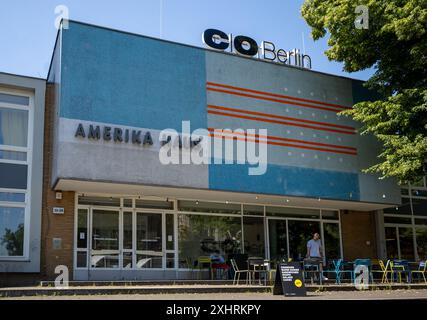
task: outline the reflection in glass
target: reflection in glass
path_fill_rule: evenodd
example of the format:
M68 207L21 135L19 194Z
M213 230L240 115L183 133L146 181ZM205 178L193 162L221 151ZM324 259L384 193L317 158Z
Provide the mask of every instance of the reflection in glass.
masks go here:
M400 247L401 259L405 259L413 261L414 259L414 248L413 235L412 228L401 228L400 226L399 231L399 243Z
M91 262L91 266L97 268L119 268L119 212L102 210L93 210L92 225L92 243Z
M286 224L286 220L280 220L268 219L269 231L269 237L270 255L270 259L275 261L279 261L284 258L286 262L288 257L287 250L287 243Z
M241 205L232 203L222 202L211 202L193 201L182 200L178 201L178 210L180 211L197 212L214 213L239 214L241 213Z
M417 228L416 231L416 238L417 246L418 258L421 260L426 260L427 258L427 229L425 228Z
M162 246L162 215L153 213L137 213L137 257L136 268L162 268L162 261L163 257Z
M264 243L264 232L263 217L243 217L244 246L244 252L250 257L264 257L264 250L265 252Z
M0 107L0 145L6 145L23 147L27 147L28 127L28 111L8 108Z
M0 256L23 256L24 226L25 208L9 207L0 207Z
M339 225L336 223L323 223L324 247L325 245L325 256L328 260L341 258L340 246Z
M87 247L88 234L87 233L87 209L79 209L78 212L78 220L77 225L78 223L77 238L78 236L77 243L77 247L86 249Z
M386 227L385 229L386 245L387 255L388 259L399 259L398 254L397 239L397 235L396 228L394 227Z
M132 268L132 259L133 255L132 252L123 252L123 268L128 269Z
M195 265L195 263L200 256L209 256L216 252L227 259L227 255L235 253L241 253L241 217L235 217L216 216L198 215L190 215L180 214L178 217L179 240L178 244L179 248L180 268L187 268Z
M77 253L77 268L86 268L87 266L87 252L85 251L80 251L78 252Z
M305 258L307 251L307 242L312 238L314 233L320 233L320 226L319 222L307 221L302 221L288 220L289 244L290 253L290 257L295 261L300 261Z
M174 216L171 214L166 214L166 249L169 250L174 250Z
M174 268L175 266L175 260L174 262L175 254L173 253L166 253L166 268Z
M133 244L132 237L132 212L124 212L123 215L123 249L132 249L132 242Z

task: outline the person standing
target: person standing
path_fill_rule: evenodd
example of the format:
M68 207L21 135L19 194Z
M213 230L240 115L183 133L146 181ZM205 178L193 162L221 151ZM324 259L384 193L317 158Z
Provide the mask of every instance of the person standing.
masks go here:
M324 277L323 272L323 255L322 253L323 251L319 233L314 233L313 238L308 241L307 244L307 252L306 257L311 260L312 260L317 263L319 267L319 271L321 275L323 280L328 280L328 278Z

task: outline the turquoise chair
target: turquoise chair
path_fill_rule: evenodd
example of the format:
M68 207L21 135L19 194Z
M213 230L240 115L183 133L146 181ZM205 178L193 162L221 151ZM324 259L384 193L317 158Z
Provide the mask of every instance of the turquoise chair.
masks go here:
M333 270L326 271L335 273L335 283L337 284L341 284L341 276L344 274L349 272L351 273L354 271L348 270L344 270L344 263L343 259L335 259L337 260L332 260L332 261L334 268Z

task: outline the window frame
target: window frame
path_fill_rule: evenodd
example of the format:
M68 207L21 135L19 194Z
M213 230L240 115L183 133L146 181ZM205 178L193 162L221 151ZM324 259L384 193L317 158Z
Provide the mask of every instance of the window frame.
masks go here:
M0 188L0 192L8 192L25 193L25 202L20 202L0 201L0 207L21 207L25 208L24 219L24 231L23 252L23 256L0 256L0 261L28 261L29 257L30 226L31 214L31 195L33 146L34 141L33 137L34 123L34 107L35 103L34 92L24 90L0 87L0 93L9 94L26 97L30 98L27 106L10 103L0 102L0 107L28 111L27 142L27 147L20 147L0 144L0 150L9 151L18 151L27 153L26 161L20 160L0 159L0 163L19 164L27 166L27 189Z

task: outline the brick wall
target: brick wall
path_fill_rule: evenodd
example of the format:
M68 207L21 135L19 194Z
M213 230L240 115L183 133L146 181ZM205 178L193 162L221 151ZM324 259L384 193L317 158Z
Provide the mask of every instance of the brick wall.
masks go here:
M343 211L341 213L341 223L344 260L353 260L357 258L377 258L377 252L375 228L375 217L373 212Z
M51 188L52 184L51 177L53 125L54 121L54 88L52 84L47 84L46 93L45 128L44 162L43 173L43 190L42 229L41 271L43 279L53 280L55 276L54 270L57 265L66 265L69 269L70 281L72 276L73 256L73 251L74 209L74 192L62 192L62 200L57 200L55 196L56 192ZM65 211L62 215L52 213L53 207L63 207ZM61 239L61 247L57 249L53 247L53 238Z

